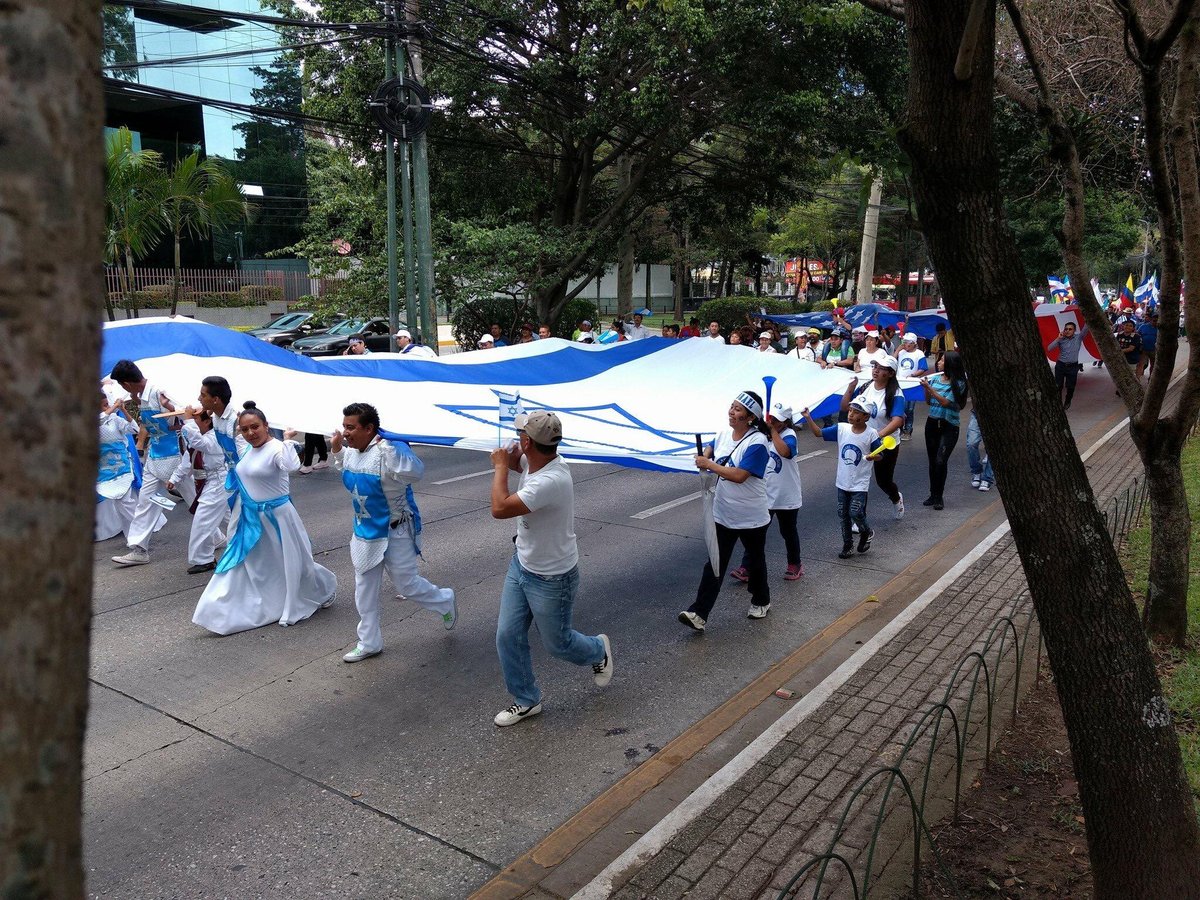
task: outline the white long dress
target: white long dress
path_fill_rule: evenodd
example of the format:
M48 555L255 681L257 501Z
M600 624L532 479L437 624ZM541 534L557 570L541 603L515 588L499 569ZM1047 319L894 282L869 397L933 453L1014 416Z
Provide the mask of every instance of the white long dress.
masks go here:
M290 499L271 509L245 509L243 499L238 500L226 553L199 600L192 621L218 634L227 635L273 623L288 626L307 618L335 597L337 583L335 574L313 561L310 539ZM235 469L243 494L256 504L269 503L289 496L289 473L297 470L301 464L292 444L272 439L257 448L246 447ZM238 521L242 515L256 516L262 530L261 536L241 562L226 571L220 571L231 552L236 558Z
M138 492L133 486L134 478L131 455L126 445L127 437L136 433L138 428L128 420L113 413L100 413L99 436L101 455L96 488L98 502L95 513L94 541L103 541L121 534L127 534L137 506ZM156 532L167 523L160 509L152 527Z

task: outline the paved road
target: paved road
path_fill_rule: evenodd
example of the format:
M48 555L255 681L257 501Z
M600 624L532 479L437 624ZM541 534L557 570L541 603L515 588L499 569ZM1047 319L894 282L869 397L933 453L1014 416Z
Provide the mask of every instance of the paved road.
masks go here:
M613 640L616 675L608 690L596 689L589 672L548 658L535 643L535 665L547 696L542 717L501 731L491 717L508 703L493 645L500 586L510 557L512 524L492 521L486 507L488 460L480 453L424 448L427 476L417 495L426 525L425 576L459 591L460 625L448 634L438 618L400 600L384 605L385 653L360 665L344 665L339 656L354 643L353 577L347 547L351 519L344 491L332 470L293 479L293 496L321 561L339 575L336 606L296 626L215 637L189 621L206 576L186 576L186 521L178 513L154 541L150 566L118 571L107 559L122 549L119 539L96 545L91 707L85 765L85 847L90 893L107 897L462 897L630 770L893 575L995 497L970 490L963 447L956 449L942 513L920 507L928 487L920 423L914 442L903 444L896 477L908 499L909 515L895 523L885 497L873 487L870 514L879 538L868 555L840 562L830 445L801 434L802 473L806 503L799 523L807 576L797 583L782 582L783 547L776 533L767 543L774 605L767 621L749 621L745 588L730 581L703 637L674 621L693 595L705 555L696 500L645 513L696 491L694 477L574 465L582 584L575 622L586 632L606 631ZM1081 379L1071 417L1079 435L1115 408L1108 377L1090 370Z

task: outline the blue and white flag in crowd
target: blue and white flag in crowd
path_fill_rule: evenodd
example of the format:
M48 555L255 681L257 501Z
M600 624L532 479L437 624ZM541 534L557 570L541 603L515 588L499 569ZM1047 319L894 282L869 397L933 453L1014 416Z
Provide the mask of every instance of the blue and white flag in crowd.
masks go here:
M499 403L498 416L498 421L501 427L512 427L516 416L525 412L522 402L520 392L510 393L493 389L498 398Z
M1064 275L1061 279L1051 274L1047 279L1050 290L1050 294L1053 302L1065 302L1072 294L1070 283L1069 275Z
M274 426L327 435L341 425L341 409L350 402L369 402L378 408L383 426L410 442L489 451L517 434L497 395L518 396L523 410L546 409L556 412L564 425L561 452L570 459L608 462L633 467L694 472L695 433L711 438L716 430L727 427L729 404L741 390L763 391L763 376L775 376L773 396L795 410L810 408L817 417L835 412L853 372L829 369L782 354L768 354L712 341L651 338L603 347L553 339L425 360L384 353L312 359L240 333L188 319L146 318L105 324L102 372L124 357L135 361L150 380L176 398L197 397L202 378L215 374L229 379L235 405L253 399Z
M1156 272L1146 278L1134 291L1134 299L1136 303L1147 303L1148 309L1153 310L1157 305L1159 296L1158 275Z

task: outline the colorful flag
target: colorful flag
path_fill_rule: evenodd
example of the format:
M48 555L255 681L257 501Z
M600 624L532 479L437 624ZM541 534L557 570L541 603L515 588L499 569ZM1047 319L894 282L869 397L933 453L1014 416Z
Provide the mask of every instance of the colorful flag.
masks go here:
M1127 279L1126 286L1122 288L1118 304L1122 307L1131 307L1135 305L1134 292L1134 285L1132 279L1132 274L1130 273Z
M1053 302L1065 302L1071 293L1069 281L1069 276L1065 276L1061 279L1051 274L1047 279L1050 290L1050 295Z

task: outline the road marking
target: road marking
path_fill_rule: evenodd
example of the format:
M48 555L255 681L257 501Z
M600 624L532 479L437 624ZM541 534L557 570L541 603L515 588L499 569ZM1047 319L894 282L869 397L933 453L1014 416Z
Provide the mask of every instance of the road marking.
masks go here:
M695 492L629 516L633 519L642 520L690 502L700 498L702 492ZM827 450L823 449L808 453L798 458L798 462L827 453Z
M644 519L695 500L701 498L701 492L698 491L640 512L635 514L631 515L631 519Z
M495 469L489 469L480 472L472 473L451 478L432 482L432 485L437 486L461 481L492 474Z
M572 900L603 900L611 895L614 881L623 873L653 857L683 829L700 815L740 778L856 673L884 646L973 564L1010 532L1009 522L1005 521L995 529L810 692L720 769L573 896ZM1128 418L1115 425L1080 457L1085 461L1128 425Z

